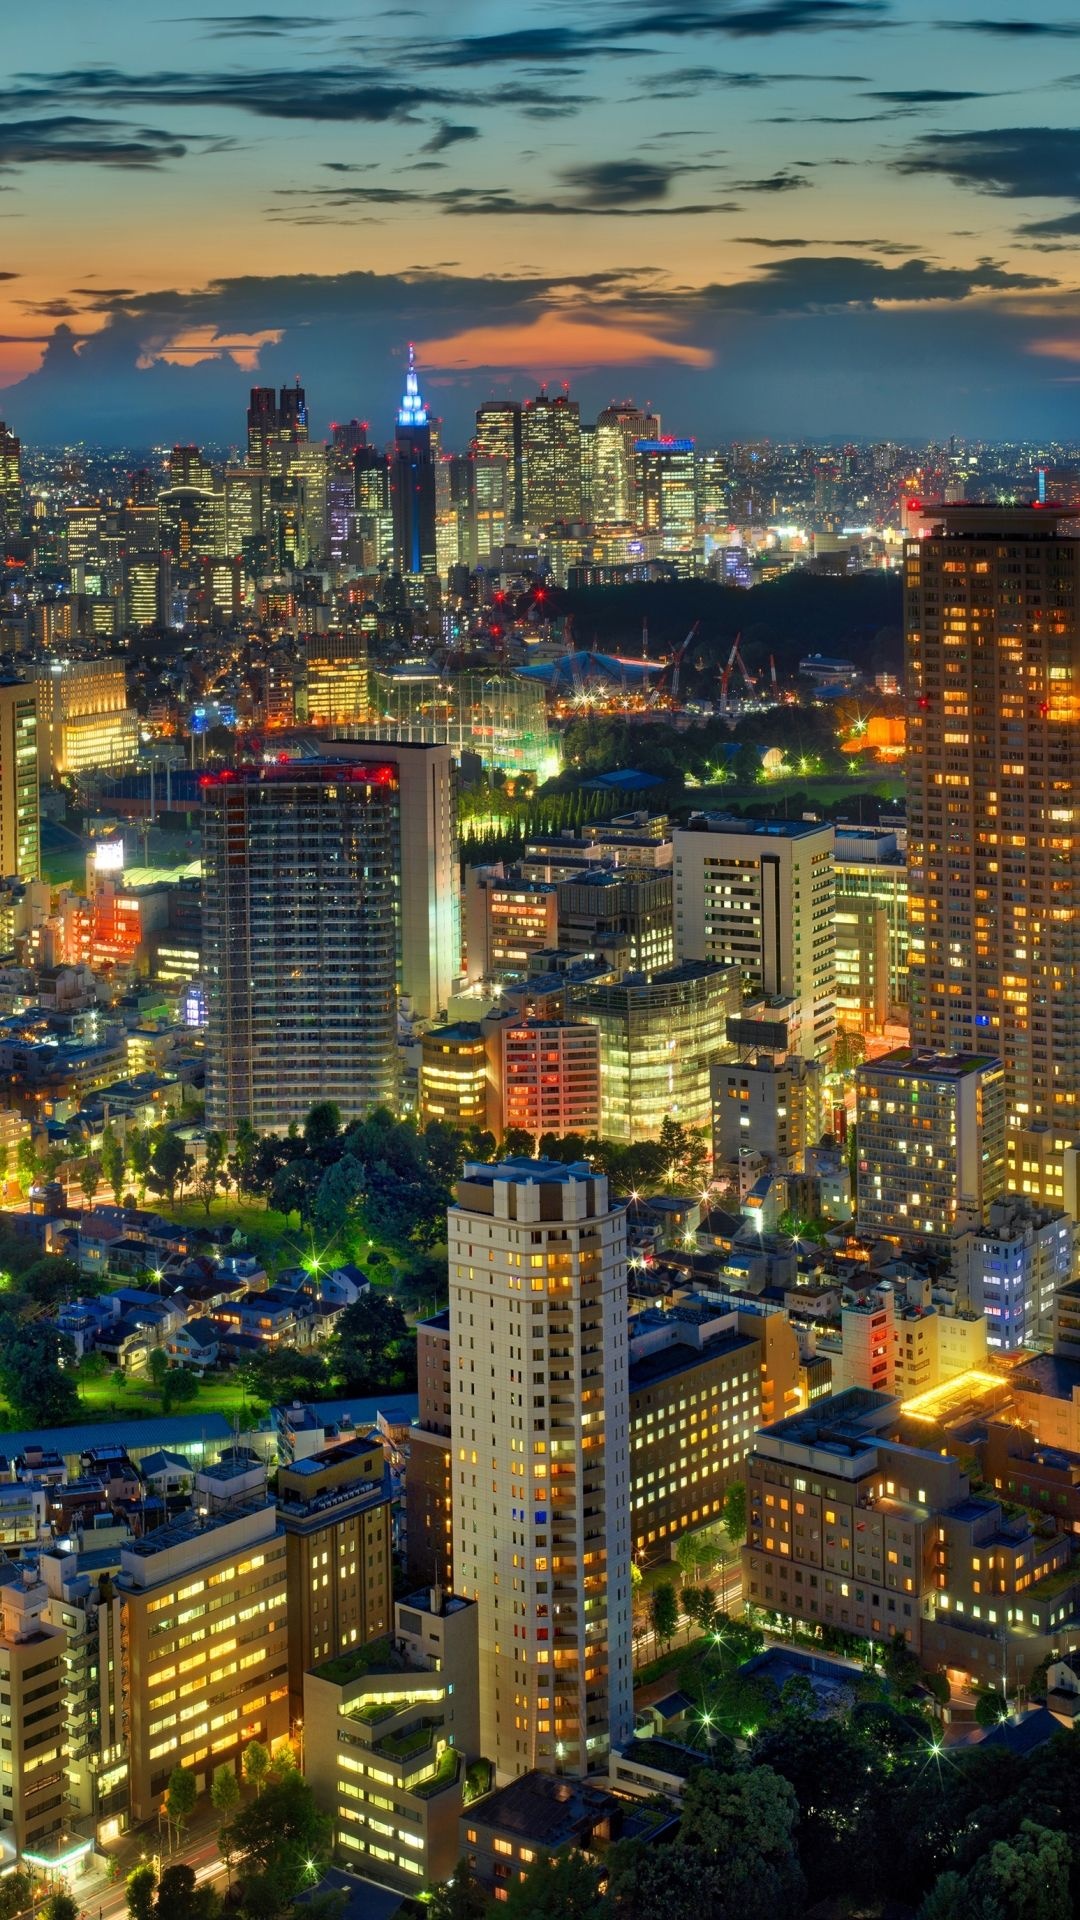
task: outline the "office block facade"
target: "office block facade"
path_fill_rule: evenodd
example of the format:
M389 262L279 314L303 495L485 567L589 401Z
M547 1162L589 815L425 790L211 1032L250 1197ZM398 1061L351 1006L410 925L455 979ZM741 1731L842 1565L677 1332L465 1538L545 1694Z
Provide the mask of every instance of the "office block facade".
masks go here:
M700 813L674 832L675 949L677 960L706 959L739 967L748 993L797 999L801 1014L801 1051L809 1057L828 1058L835 1034L835 888L832 825L789 821L744 821Z
M1001 1061L986 1055L936 1055L902 1047L860 1067L857 1076L858 1216L861 1229L913 1239L948 1242L959 1228L980 1220L1005 1186L1005 1077Z
M596 1135L601 1127L601 1047L599 1029L585 1021L534 1020L501 1022L491 1041L498 1050L501 1097L501 1131L519 1127L538 1139L543 1133Z
M285 1534L288 1599L290 1696L293 1717L302 1712L304 1671L321 1661L352 1650L388 1631L391 1617L392 1555L391 1487L380 1435L373 1433L329 1447L280 1467L278 1475L278 1512Z
M225 1510L206 1519L188 1515L122 1548L117 1586L123 1602L123 1658L131 1813L136 1823L154 1818L172 1770L180 1764L195 1771L200 1787L207 1788L217 1765L236 1762L251 1738L275 1748L289 1733L288 1611L285 1536L273 1505Z
M574 1012L600 1030L602 1129L604 1136L624 1142L656 1137L668 1115L690 1126L712 1129L711 1069L718 1062L733 1057L734 1049L728 1039L728 1022L737 1016L741 1003L741 981L738 967L704 959L574 992Z
M626 1251L625 1210L610 1205L606 1179L582 1165L522 1160L490 1166L468 1165L448 1217L452 1404L454 1575L458 1592L478 1602L482 1749L504 1779L535 1769L581 1775L601 1769L632 1728Z
M34 683L0 678L0 864L5 878L11 876L25 881L38 879L40 871L39 725L37 690Z

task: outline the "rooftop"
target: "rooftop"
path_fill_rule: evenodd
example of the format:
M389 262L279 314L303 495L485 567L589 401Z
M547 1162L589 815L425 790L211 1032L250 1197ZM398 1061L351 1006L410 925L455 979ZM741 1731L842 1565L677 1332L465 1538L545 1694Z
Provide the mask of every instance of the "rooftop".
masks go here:
M64 1458L108 1446L145 1453L161 1448L192 1449L203 1453L230 1441L233 1427L223 1414L204 1413L183 1416L166 1416L119 1422L81 1423L69 1426L4 1433L1 1442L4 1454L9 1457L37 1448L57 1450Z
M863 1063L858 1076L914 1075L920 1078L953 1081L984 1070L1003 1067L999 1057L988 1054L962 1053L938 1053L907 1047L901 1047Z
M600 1821L614 1811L619 1804L612 1794L578 1780L531 1771L473 1804L472 1815L475 1825L502 1830L553 1848L576 1838L584 1827Z
M724 833L746 837L796 840L832 831L829 822L780 819L757 820L704 812L691 814L687 827L674 829L676 836L682 832L695 832Z

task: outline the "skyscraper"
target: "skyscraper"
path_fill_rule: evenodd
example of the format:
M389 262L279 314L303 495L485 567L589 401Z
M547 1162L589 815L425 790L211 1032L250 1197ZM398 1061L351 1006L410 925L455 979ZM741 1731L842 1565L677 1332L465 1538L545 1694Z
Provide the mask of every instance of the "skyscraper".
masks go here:
M270 460L270 441L277 436L278 414L275 390L269 387L255 387L250 390L250 401L247 414L247 436L248 464L268 472Z
M510 525L520 529L524 518L523 493L522 410L520 402L484 402L477 410L475 447L478 455L501 459L505 464L507 479L506 516Z
M697 522L694 442L689 438L641 439L635 443L634 456L636 525L640 532L660 536L664 553L692 555L695 547Z
M391 471L388 456L376 447L362 446L353 455L354 493L359 564L368 572L391 565L394 549L394 519L391 501Z
M395 766L373 754L368 760L300 762L226 771L203 776L204 960L208 998L207 1112L209 1123L232 1132L246 1119L258 1130L284 1130L317 1100L334 1100L346 1116L358 1116L376 1106L397 1104L396 1023L401 855L399 783Z
M481 1745L503 1780L531 1770L580 1775L606 1767L608 1753L628 1739L632 1725L626 1211L610 1204L606 1179L584 1164L512 1159L496 1166L468 1164L448 1216L450 1300L454 1568L457 1590L476 1601L479 1614Z
M659 438L660 420L627 401L602 410L597 419L595 436L593 518L600 524L624 523L637 524L637 505L635 462L635 446L638 441Z
M543 391L525 404L522 416L522 438L524 522L536 530L559 522L579 521L582 511L580 406L564 393L553 395Z
M418 386L414 349L410 342L405 387L397 417L391 483L394 520L394 564L403 575L419 576L436 570L436 497L431 422Z
M961 505L928 509L929 530L905 548L908 745L909 986L912 1042L937 1051L998 1054L1006 1065L1008 1189L1060 1202L1064 1144L1080 1138L1080 1033L1073 1012L1080 981L1080 836L1076 816L1076 786L1080 765L1080 542L1074 524L1046 508Z
M21 441L0 419L0 538L18 533L21 520L22 504L21 475Z
M282 387L280 391L278 415L278 429L281 439L295 445L305 444L309 438L308 414L305 391L297 378L292 387Z
M40 840L37 687L22 680L0 680L0 867L3 877L16 876L23 880L37 879L40 871Z

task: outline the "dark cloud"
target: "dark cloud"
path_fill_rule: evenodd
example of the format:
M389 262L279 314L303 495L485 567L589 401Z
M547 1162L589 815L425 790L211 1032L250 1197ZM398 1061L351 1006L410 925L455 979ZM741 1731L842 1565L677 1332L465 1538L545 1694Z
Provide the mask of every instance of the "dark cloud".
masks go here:
M1068 239L1080 236L1080 211L1045 220L1022 225L1016 231L1019 237Z
M335 17L310 14L265 13L175 16L175 24L203 24L210 29L204 37L213 40L225 40L255 38L283 38L341 24Z
M616 218L663 214L700 214L738 210L738 203L716 200L674 203L669 198L673 187L686 175L714 171L706 165L636 159L582 163L560 169L562 189L551 195L532 197L501 186L486 187L454 186L425 191L413 186L389 186L377 183L280 190L276 198L290 203L289 219L306 219L312 212L324 217L327 208L350 210L420 204L463 216L540 216Z
M169 72L126 74L114 68L71 69L52 76L26 74L13 92L0 97L0 107L9 108L28 103L69 102L128 107L152 104L231 109L263 118L336 122L364 121L377 124L410 118L419 109L452 101L456 97L424 84L402 81L369 68L305 69L302 85L294 69L204 74Z
M560 25L518 28L489 34L472 35L446 42L436 50L439 66L470 68L485 64L517 64L528 61L540 67L558 66L584 57L648 51L648 42L658 39L699 39L716 34L745 39L764 38L879 25L889 11L888 0L766 0L766 4L747 6L730 5L718 0L713 4L655 6L626 16L609 15L594 26Z
M1071 23L1038 21L1015 18L997 21L983 18L964 20L945 20L938 22L939 27L952 31L972 33L993 37L1011 39L1066 39L1080 36L1080 26Z
M781 170L772 175L761 178L737 181L733 183L734 190L751 193L778 194L797 190L808 187L811 183L803 176L789 170Z
M453 146L479 138L479 129L473 125L442 122L422 148L424 152L436 153L444 151Z
M21 301L16 303L21 309L37 317L62 319L75 316L80 312L80 308L61 297L41 302Z
M41 163L91 164L122 169L155 169L168 160L183 157L191 144L159 130L139 128L72 115L57 115L0 123L0 170Z
M675 163L653 162L632 159L573 165L560 170L560 177L575 193L584 205L600 210L621 209L640 201L654 202L665 198L678 177L689 172L700 172L702 168L681 166Z
M745 235L743 236L733 236L732 244L757 247L770 250L802 249L808 246L811 242L798 237L769 238L761 236Z
M10 270L2 270L0 273L0 281L10 281L22 277L18 272Z
M890 104L941 105L995 96L975 90L961 90L939 89L926 87L890 90L870 91L866 97Z
M992 261L982 261L972 268L944 268L917 257L893 268L868 259L838 255L803 255L766 265L755 279L729 285L704 288L694 298L712 311L772 314L872 308L884 303L956 302L977 293L1011 290L1033 290L1054 285L1049 279L1008 271Z
M1045 127L1019 127L984 131L927 134L895 162L900 173L936 175L986 193L1010 197L1080 198L1080 129Z

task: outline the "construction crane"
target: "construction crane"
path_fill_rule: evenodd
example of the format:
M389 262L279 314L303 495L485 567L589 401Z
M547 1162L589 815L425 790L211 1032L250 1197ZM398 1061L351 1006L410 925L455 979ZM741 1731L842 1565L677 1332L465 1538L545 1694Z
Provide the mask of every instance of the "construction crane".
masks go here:
M727 714L729 707L729 689L731 674L737 663L748 693L752 694L756 688L756 678L749 673L741 652L741 632L736 635L728 660L721 678L720 707L721 712Z
M774 697L779 700L777 675L774 655L770 654L769 658L771 690Z
M671 662L672 670L670 686L670 693L673 701L678 697L680 671L683 658L689 645L694 638L700 626L700 621L695 621L681 645L672 656Z

